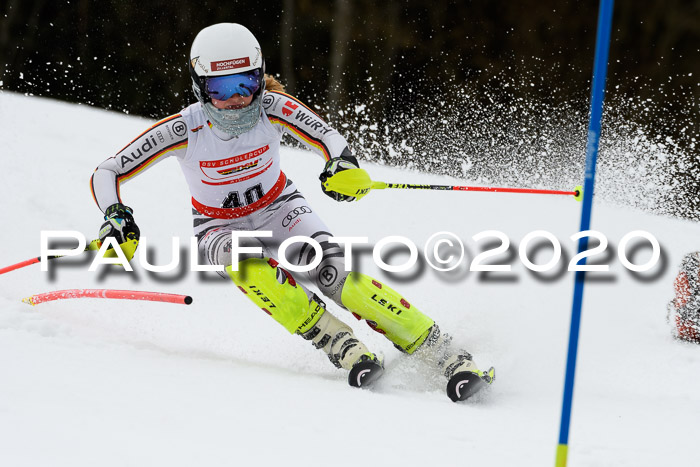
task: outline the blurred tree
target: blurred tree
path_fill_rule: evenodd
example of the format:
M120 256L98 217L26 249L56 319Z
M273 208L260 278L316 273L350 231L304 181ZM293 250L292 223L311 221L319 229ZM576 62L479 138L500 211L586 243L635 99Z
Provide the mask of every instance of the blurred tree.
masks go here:
M345 77L346 73L346 62L345 58L349 48L349 38L353 26L352 21L352 8L350 0L334 0L334 13L331 19L331 31L330 66L328 93L328 111L334 114L338 109L338 105L344 101L343 97L346 93Z
M294 94L296 89L296 82L294 70L293 49L295 23L294 19L295 15L294 0L284 0L283 7L283 12L280 30L280 51L281 55L280 59L282 74L285 78L286 89L289 94Z

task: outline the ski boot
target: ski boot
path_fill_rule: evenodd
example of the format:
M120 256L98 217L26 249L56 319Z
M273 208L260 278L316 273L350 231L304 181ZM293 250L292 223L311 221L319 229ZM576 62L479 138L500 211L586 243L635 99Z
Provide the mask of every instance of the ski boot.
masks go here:
M383 362L374 354L368 350L366 346L355 337L351 329L326 310L311 329L300 335L307 340L311 340L315 348L321 349L327 354L330 361L337 367L349 370L348 383L354 387L366 387L382 375L383 371ZM314 299L318 300L315 294Z
M495 369L492 367L485 372L480 371L472 359L471 354L463 350L455 351L451 348L452 336L442 333L436 323L431 329L418 354L437 366L448 380L446 391L449 398L454 402L465 400L475 394L486 386L492 384L495 379Z

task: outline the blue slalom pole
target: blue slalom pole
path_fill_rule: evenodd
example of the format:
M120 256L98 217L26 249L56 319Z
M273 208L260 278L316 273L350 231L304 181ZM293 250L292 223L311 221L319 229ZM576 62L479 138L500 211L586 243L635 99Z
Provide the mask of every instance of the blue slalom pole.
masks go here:
M580 227L580 231L586 231L590 229L590 225L596 166L601 125L612 18L614 0L600 0L599 11L590 107L590 117L586 151L586 166ZM575 280L565 380L561 418L559 441L556 453L555 467L565 467L567 464L569 432L574 384L582 305L585 275L584 271L576 271ZM584 252L588 247L588 237L583 237L579 240L578 253ZM586 264L584 258L579 264Z

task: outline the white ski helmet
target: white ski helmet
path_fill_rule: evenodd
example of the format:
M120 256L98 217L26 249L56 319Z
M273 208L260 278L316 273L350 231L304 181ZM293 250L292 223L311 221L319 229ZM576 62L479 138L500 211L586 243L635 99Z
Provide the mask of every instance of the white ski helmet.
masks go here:
M193 84L193 91L214 126L232 136L237 136L251 129L258 123L262 110L261 101L265 86L264 73L264 61L259 43L251 32L242 25L233 23L220 23L205 28L198 33L193 42L190 54L189 69ZM253 101L247 107L239 109L217 109L211 102L212 97L224 100L236 93L246 96L253 95ZM218 86L227 90L220 94Z

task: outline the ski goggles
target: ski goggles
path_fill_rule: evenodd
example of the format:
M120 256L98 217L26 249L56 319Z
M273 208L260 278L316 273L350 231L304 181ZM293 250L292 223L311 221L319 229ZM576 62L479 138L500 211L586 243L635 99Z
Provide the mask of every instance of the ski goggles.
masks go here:
M256 69L250 71L236 74L216 77L206 78L205 85L205 92L209 98L223 101L228 99L234 95L238 94L243 97L248 97L254 94L260 89L262 80L262 74L260 69Z

